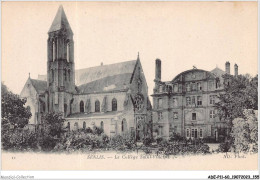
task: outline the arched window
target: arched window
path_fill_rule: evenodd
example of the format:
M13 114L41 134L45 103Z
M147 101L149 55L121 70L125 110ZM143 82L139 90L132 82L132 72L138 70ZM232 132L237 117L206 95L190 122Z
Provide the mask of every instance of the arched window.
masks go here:
M70 46L68 41L66 48L67 48L67 60L69 63L70 59L70 55L69 50L70 52Z
M121 125L121 130L122 132L126 132L127 130L127 124L126 119L123 119Z
M64 104L64 114L66 117L67 113L67 104Z
M28 111L31 112L31 107L29 106L27 106Z
M95 112L100 112L100 104L99 100L96 100L95 103Z
M68 122L67 125L68 131L70 131L70 122Z
M103 131L104 129L104 125L103 121L101 121L100 126Z
M44 114L45 110L45 103L43 101L41 105L42 105L42 111Z
M86 122L84 120L83 124L83 128L85 131L86 127Z
M52 47L53 45L52 50L52 54L53 52L52 57L53 62L54 61L56 57L56 51L55 40L53 40Z
M112 111L117 111L117 100L114 98L113 97L112 104Z
M74 125L74 130L77 131L78 131L78 122L75 122Z
M80 101L80 112L84 112L84 102L82 101Z
M67 71L68 70L64 69L64 80L67 81Z
M70 68L68 71L68 81L70 81Z
M54 82L54 70L52 68L51 72L52 76L52 82Z

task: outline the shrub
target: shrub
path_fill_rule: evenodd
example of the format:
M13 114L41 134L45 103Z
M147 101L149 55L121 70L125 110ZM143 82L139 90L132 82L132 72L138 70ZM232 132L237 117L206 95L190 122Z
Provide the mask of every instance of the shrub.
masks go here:
M173 133L170 137L169 140L170 142L177 141L182 141L186 138L184 138L178 134L177 133Z
M152 138L148 137L147 137L143 140L143 144L146 146L150 146L153 141Z

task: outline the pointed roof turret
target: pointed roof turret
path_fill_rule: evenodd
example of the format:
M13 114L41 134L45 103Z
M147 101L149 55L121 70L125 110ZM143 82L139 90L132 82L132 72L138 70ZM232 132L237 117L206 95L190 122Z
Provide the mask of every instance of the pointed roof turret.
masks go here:
M48 32L48 33L56 31L63 29L65 29L72 33L73 33L70 26L65 13L62 5L60 5L56 15L50 28Z

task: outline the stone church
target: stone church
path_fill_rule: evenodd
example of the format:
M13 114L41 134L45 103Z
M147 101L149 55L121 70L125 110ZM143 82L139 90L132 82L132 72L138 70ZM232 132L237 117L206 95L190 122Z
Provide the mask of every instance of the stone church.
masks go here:
M65 119L65 126L68 131L83 129L96 126L102 128L109 137L116 135L134 134L137 141L151 135L152 131L151 104L149 100L147 83L143 71L140 59L138 54L137 59L114 64L106 65L101 64L100 66L77 70L75 70L73 32L70 26L62 6L60 6L52 24L48 32L47 49L48 54L47 65L47 76L39 76L39 79L32 79L29 77L25 84L20 96L27 98L26 106L30 107L32 115L29 124L33 126L43 124L42 117L43 113L54 112L58 112L62 113Z
M224 71L217 67L210 71L194 68L180 73L170 81L161 81L161 60L157 59L155 62L155 86L153 90L153 126L154 136L162 137L167 139L174 133L178 134L188 139L201 138L209 138L217 140L222 139L229 133L229 128L226 121L218 117L215 103L218 103L218 95L224 92L224 80L222 76L224 73L230 74L230 63L226 62ZM234 68L235 76L238 76L238 67L235 63Z

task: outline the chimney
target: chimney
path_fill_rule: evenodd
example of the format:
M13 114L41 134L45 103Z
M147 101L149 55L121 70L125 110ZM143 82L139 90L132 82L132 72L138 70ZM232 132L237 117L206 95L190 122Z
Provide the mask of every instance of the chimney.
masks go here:
M230 62L228 60L225 64L225 70L227 74L230 74Z
M155 75L155 80L161 81L161 60L160 59L156 59Z
M234 75L237 76L238 76L238 65L236 63L234 66Z

